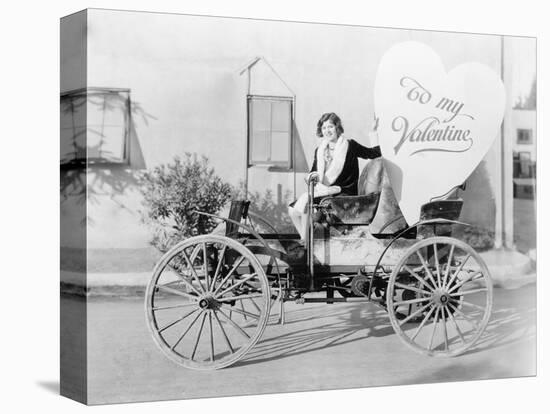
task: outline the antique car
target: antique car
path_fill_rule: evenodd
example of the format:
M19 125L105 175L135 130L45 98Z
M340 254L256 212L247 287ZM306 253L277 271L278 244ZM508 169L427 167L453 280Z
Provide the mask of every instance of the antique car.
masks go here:
M484 332L491 314L492 302L492 283L488 269L479 254L468 244L452 236L455 228L468 225L458 221L463 201L456 197L458 187L424 205L417 223L407 224L400 211L380 158L369 162L359 178L359 196L338 196L315 200L314 187L318 176L312 172L307 179L309 195L307 239L302 243L298 234L279 234L268 221L249 212L249 201L232 200L228 218L217 217L224 225L221 231L189 238L177 244L163 256L156 266L146 292L145 303L148 326L155 341L164 354L177 363L191 369L219 369L236 363L258 342L269 322L285 324L285 302L306 303L373 302L384 308L397 335L412 349L431 356L457 356L470 349Z

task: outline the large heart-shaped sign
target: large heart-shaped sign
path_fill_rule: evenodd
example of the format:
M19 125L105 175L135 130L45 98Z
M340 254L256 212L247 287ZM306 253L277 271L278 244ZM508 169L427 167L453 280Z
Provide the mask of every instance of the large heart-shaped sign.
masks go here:
M412 41L396 44L384 55L379 66L375 84L375 111L379 119L378 134L385 167L403 215L410 225L419 220L421 206L435 197L443 195L464 182L486 154L497 135L503 118L505 103L505 89L499 77L491 68L479 63L467 63L459 65L447 73L439 56L429 47L421 43Z

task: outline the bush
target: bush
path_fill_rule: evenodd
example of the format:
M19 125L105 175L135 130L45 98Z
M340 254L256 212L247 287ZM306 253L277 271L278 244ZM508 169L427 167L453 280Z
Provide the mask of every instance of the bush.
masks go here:
M145 218L153 224L154 233L152 244L162 251L166 251L178 241L188 237L211 232L217 224L214 219L203 215L197 214L196 210L216 215L231 197L231 186L216 175L213 168L209 167L207 158L203 156L199 158L196 154L186 153L184 158L175 157L173 163L158 166L151 171L144 173L140 179L140 189L144 197L143 202L147 210Z
M490 230L475 226L457 226L457 230L452 235L468 244L477 251L485 251L490 249L494 247L494 232L490 231Z
M263 195L256 191L252 192L250 190L245 198L244 182L240 182L238 186L233 189L232 195L233 199L247 199L250 203L249 211L265 219L279 231L289 233L294 232L294 227L288 214L288 205L291 199L292 192L287 190L282 197L282 200L277 200L272 190L266 189ZM255 222L256 226L262 231L269 233L270 229L263 226L261 222Z

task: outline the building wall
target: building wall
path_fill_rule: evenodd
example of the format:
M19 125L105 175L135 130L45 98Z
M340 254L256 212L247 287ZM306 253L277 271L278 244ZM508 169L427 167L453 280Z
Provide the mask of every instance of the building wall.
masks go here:
M536 124L536 110L518 110L512 110L513 125L516 133L512 138L513 142L513 152L527 152L530 154L531 160L536 161L536 137L537 133ZM517 129L528 129L532 130L532 135L533 139L531 144L519 144L517 137Z
M347 135L366 145L370 144L367 137L373 118L373 87L378 63L386 50L395 43L407 40L421 41L435 49L448 69L467 61L482 62L500 73L500 36L263 21L96 10L89 10L87 23L88 49L87 86L130 88L132 101L139 109L132 119L132 159L139 158L140 162L130 162L129 167L116 167L109 170L109 180L104 180L106 169L91 171L87 183L94 193L94 201L89 203L88 216L94 223L89 225L88 242L91 248L134 248L145 246L150 235L147 227L140 223L140 197L135 179L140 170L171 161L175 155L194 152L207 155L218 174L234 185L246 177L246 77L238 73L254 56L263 56L295 95L295 131L299 172L272 172L260 167L249 168L249 190L263 192L267 188L294 196L305 190L303 179L311 163L318 140L315 136L316 123L322 113L332 111L341 115ZM495 202L493 188L500 173L496 146L468 181L475 184L466 191L463 219L491 229L494 223Z

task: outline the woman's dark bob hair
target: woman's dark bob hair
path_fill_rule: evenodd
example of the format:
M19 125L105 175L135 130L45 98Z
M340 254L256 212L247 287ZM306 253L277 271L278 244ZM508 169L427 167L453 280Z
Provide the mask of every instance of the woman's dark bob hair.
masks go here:
M336 128L337 135L339 138L342 133L343 135L344 129L341 120L335 113L331 112L332 113L324 113L319 120L317 124L317 131L316 133L318 137L323 137L322 131L322 127L323 123L329 120L334 124Z

